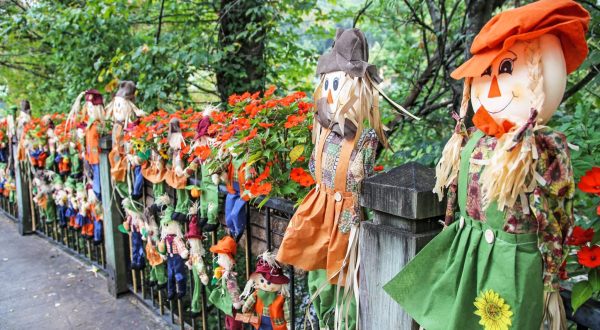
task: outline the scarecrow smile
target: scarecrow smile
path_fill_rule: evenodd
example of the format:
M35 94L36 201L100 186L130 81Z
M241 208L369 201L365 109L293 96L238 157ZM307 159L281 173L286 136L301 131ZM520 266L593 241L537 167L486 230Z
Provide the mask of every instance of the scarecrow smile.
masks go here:
M505 106L502 107L498 110L493 111L489 110L487 106L486 107L478 96L477 99L487 112L491 114L497 114L503 112L512 102L515 96L514 93L510 93L512 94L510 99Z

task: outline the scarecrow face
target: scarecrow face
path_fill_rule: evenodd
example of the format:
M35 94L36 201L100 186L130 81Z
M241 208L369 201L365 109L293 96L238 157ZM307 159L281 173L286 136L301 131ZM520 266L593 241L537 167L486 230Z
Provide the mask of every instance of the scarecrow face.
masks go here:
M262 274L258 273L255 273L251 275L251 279L253 280L255 284L255 288L258 289L268 292L279 292L281 289L282 284L275 284L267 280Z
M337 113L346 102L348 102L353 83L353 79L343 71L338 71L329 73L323 75L323 80L320 101L317 101L317 118L320 124L324 127L331 127L336 132L341 133L340 123L344 119L344 135L347 136L356 131L356 125L346 118L341 118L336 116Z
M217 264L227 270L231 270L233 268L234 262L231 257L227 254L223 253L219 253L217 257Z
M471 103L475 111L486 110L498 122L507 120L517 125L523 124L529 119L531 108L535 106L535 100L540 96L534 94L529 86L531 82L528 63L529 55L527 42L519 41L506 52L502 54L487 68L483 69L481 76L473 77L471 91ZM553 35L545 35L539 38L541 61L541 74L543 81L544 102L541 110L538 109L538 122L543 123L548 121L560 103L566 86L566 66L559 39Z

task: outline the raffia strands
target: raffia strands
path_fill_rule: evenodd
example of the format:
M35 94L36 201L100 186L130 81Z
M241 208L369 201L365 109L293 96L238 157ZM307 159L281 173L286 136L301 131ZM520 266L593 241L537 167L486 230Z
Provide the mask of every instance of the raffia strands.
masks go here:
M551 330L567 330L566 314L563 303L562 299L558 291L554 292L544 292L544 321L541 326L540 330L546 329ZM543 327L545 322L547 324L547 328Z
M537 114L537 109L541 109L545 97L543 86L542 68L538 40L528 42L527 49L526 47L529 78L530 79L529 90L535 96L532 101L531 108L532 114L530 120L518 129L514 129L502 136L498 142L489 164L484 170L480 179L482 187L484 208L488 207L492 202L497 202L498 209L502 210L506 207L512 207L521 194L531 192L536 186L534 175L538 157L534 132L542 127L536 126Z
M85 92L81 92L76 99L72 106L67 118L66 125L67 128L73 127L72 126L75 120L81 109L81 103L82 99L85 94Z
M188 211L188 215L193 215L198 213L199 207L199 201L192 203Z
M471 78L466 78L464 84L460 111L456 126L453 134L443 149L441 158L436 167L436 183L434 187L433 192L437 194L440 202L444 197L444 190L457 178L460 165L460 155L464 138L466 134L463 121L466 115L468 109L470 97Z

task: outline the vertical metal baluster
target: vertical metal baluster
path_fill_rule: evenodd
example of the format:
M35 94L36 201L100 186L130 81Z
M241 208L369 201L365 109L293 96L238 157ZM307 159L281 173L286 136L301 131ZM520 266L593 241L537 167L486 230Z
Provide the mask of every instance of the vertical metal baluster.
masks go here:
M266 214L265 218L266 224L266 232L267 246L267 250L271 251L272 249L272 241L271 222L271 210L269 207L265 207Z
M207 303L206 298L207 300L206 294L206 290L205 286L202 286L201 289L201 305L202 325L202 329L205 330L207 329L207 317L206 313L207 307Z
M291 329L295 329L295 290L295 271L293 267L290 267L290 297L291 303L290 301L291 315Z
M245 207L246 217L246 237L245 254L246 268L245 266L246 272L246 279L250 279L249 278L251 274L251 258L252 260L251 253L251 229L250 222L251 224L250 217L250 203L246 203Z
M174 324L175 322L174 318L173 301L171 300L169 300L169 307L171 319L171 323Z
M137 286L137 273L132 267L131 271L132 279L132 284L134 292L135 293L137 294L138 291ZM132 237L131 233L127 236L129 236L129 253L130 265L131 265L133 249L132 246ZM131 225L130 230L133 231L133 227Z
M180 325L180 330L184 330L185 328L185 323L183 317L183 310L182 303L180 298L177 298L178 312L179 323Z

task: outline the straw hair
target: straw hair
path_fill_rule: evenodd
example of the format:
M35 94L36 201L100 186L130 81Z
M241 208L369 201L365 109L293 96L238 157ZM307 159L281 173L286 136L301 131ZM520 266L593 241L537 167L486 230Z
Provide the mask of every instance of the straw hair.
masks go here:
M543 81L541 55L539 48L539 39L527 42L526 52L529 80L529 90L534 95L531 106L532 112L530 120L518 129L514 128L499 139L495 150L481 177L484 209L488 207L491 203L496 202L499 211L512 207L518 198L525 202L524 194L533 191L536 185L536 181L534 175L538 156L535 141L534 131L539 129L543 126L536 126L537 114L541 109L545 96L543 88ZM529 214L528 205L522 205L524 213Z
M379 112L378 101L374 99L373 87L368 79L364 79L359 76L354 78L349 78L340 89L340 96L338 99L333 117L339 124L342 132L344 133L345 119L352 121L357 127L356 135L360 136L364 128L364 122L367 118L370 127L374 129L380 142L386 147L388 146L387 142L387 138L384 133L384 129ZM321 75L320 81L313 94L315 102L322 97L324 81L325 75ZM318 141L321 130L321 126L317 120L314 119L312 136L313 144ZM354 104L346 104L352 100L351 96L354 92L358 97Z
M450 186L457 178L460 165L460 155L465 134L466 134L464 127L464 119L467 113L469 105L471 85L472 78L467 77L464 82L461 106L459 112L459 117L453 134L445 146L442 152L442 156L436 167L436 183L434 187L433 192L437 194L440 202L444 197L444 190Z

